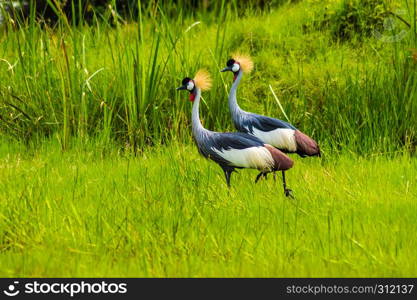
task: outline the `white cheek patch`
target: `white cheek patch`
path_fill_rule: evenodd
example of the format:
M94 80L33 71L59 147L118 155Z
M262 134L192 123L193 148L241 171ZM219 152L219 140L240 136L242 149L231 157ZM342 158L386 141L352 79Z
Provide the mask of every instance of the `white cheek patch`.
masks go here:
M235 72L239 71L240 67L239 64L235 64L237 63L233 64L232 69L233 72Z
M194 85L193 81L189 81L187 84L187 90L192 91L194 89Z

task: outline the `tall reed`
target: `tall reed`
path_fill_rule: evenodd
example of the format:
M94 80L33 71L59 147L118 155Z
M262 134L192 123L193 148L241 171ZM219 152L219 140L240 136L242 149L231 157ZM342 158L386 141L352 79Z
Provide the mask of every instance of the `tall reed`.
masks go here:
M96 14L96 21L89 25L82 20L82 15L73 8L73 19L79 14L80 21L68 20L55 1L48 1L60 17L57 24L53 27L38 21L33 7L29 19L6 19L2 31L0 51L0 129L2 135L27 142L41 141L45 138L57 138L64 150L70 147L72 138L96 139L105 145L115 141L135 152L145 146L177 139L189 140L190 105L174 90L184 76L192 76L198 68L205 67L213 74L214 88L204 96L202 115L206 127L217 130L232 130L227 104L227 95L231 82L229 76L218 73L232 51L241 50L251 53L255 60L256 72L243 80L239 94L242 106L249 110L283 118L268 85L275 90L292 122L302 130L335 149L347 149L357 152L390 152L405 148L413 151L417 144L415 115L417 111L415 98L416 78L415 5L408 5L409 12L405 17L411 26L407 35L396 43L384 43L372 37L359 44L336 44L326 31L304 33L301 24L293 21L308 22L311 18L304 8L311 4L301 3L284 5L275 12L258 12L252 9L240 10L236 2L222 0L211 11L199 10L190 12L178 6L174 17L172 3L163 8L157 4L145 6L139 1L136 22L123 19L115 10L116 2L103 14ZM367 58L353 60L349 55L349 49L357 54L362 48ZM318 61L322 56L335 62ZM337 75L328 70L337 70Z

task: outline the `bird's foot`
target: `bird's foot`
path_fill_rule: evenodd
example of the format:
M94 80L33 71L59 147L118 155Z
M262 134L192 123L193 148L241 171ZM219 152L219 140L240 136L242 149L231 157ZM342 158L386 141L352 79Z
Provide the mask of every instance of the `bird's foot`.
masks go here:
M285 188L284 191L286 197L290 197L290 198L294 199L294 197L292 193L292 190L287 188Z

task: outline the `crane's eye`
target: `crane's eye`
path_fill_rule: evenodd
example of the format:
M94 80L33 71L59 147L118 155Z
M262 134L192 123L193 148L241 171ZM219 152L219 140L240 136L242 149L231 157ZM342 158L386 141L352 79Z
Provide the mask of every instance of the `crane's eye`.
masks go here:
M238 63L234 63L232 67L232 71L234 72L238 72L240 68L240 65Z
M230 67L235 63L235 60L233 59L229 59L226 64L229 68Z
M195 86L193 81L191 79L187 84L187 90L191 91L194 89L194 85Z
M190 81L192 80L188 77L185 77L182 81L182 85L184 86Z

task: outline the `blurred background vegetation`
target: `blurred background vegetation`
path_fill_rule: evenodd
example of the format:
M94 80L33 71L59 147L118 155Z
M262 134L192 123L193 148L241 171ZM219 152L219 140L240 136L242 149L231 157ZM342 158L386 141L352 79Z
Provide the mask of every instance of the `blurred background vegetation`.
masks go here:
M166 14L173 17L180 11L183 11L192 14L204 12L218 12L221 7L225 5L225 1L201 0L164 0L148 1L126 0L29 0L21 0L17 1L9 0L3 1L4 5L9 8L13 7L13 3L18 3L21 9L17 10L9 9L9 11L19 12L23 18L28 17L31 8L35 9L37 18L51 22L56 22L59 17L58 11L64 13L66 17L70 20L91 22L96 17L102 17L106 15L106 11L110 8L117 12L121 16L125 18L136 19L138 15L138 9L140 6L142 10L150 13L158 7L163 7ZM285 3L296 2L300 0L274 0L270 1L264 0L250 0L246 1L232 1L235 8L240 11L253 10L259 10L263 11L271 9Z
M28 1L2 1L3 22L0 41L0 132L3 137L16 139L27 144L37 144L47 138L59 139L63 149L70 147L73 139L95 139L104 146L115 142L125 149L141 149L148 145L167 143L172 139L190 141L190 108L183 95L176 93L175 88L183 77L190 76L200 67L208 68L214 76L214 87L205 97L202 114L205 126L213 130L233 130L226 101L232 78L218 72L233 51L242 51L252 55L255 62L255 71L244 78L239 93L241 106L246 110L284 118L276 101L281 102L292 123L330 149L363 153L407 151L415 154L417 143L416 65L417 61L416 24L416 0L368 1L351 0L199 1L132 1L110 0L64 1L52 0ZM276 93L277 99L272 96L271 88Z

